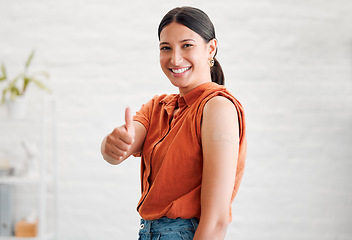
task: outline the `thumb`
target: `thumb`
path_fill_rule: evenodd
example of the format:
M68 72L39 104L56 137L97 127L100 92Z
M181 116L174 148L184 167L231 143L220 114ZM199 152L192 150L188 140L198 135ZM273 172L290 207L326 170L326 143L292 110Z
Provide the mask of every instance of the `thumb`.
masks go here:
M127 132L130 132L134 130L133 127L134 127L133 124L133 117L131 111L131 110L128 106L125 111L125 123L126 123L125 125Z

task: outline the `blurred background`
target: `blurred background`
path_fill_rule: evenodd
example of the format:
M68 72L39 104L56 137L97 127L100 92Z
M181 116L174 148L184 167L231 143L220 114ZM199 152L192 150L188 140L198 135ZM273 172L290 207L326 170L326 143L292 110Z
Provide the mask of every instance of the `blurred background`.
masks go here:
M104 136L123 123L125 106L129 106L135 111L156 94L177 92L160 70L157 31L158 24L166 12L175 7L187 5L202 8L214 22L219 43L218 59L224 70L227 87L244 106L247 118L248 152L246 169L239 193L233 204L233 221L229 226L226 239L247 240L352 240L352 0L273 0L183 1L141 0L131 1L93 0L81 1L61 0L0 0L0 63L6 65L7 78L12 79L22 70L31 50L36 49L28 72L45 71L50 77L41 76L41 82L51 89L50 94L31 84L26 95L28 102L26 116L20 119L9 118L6 104L0 105L0 169L12 168L14 172L0 175L1 197L5 197L6 186L14 186L11 204L14 214L14 226L23 218L33 223L33 216L46 225L41 231L43 239L48 229L54 233L52 239L69 240L86 239L137 239L140 218L135 209L140 196L139 170L140 159L131 157L119 166L112 166L105 162L100 155L100 143ZM36 162L37 177L31 178L28 170L21 172L19 160ZM6 80L0 83L1 92L6 86ZM4 205L0 215L9 209Z

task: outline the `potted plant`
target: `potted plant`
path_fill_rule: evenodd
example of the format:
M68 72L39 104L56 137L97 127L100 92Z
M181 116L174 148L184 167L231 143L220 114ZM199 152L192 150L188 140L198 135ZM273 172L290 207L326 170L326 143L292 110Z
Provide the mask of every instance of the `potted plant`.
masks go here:
M4 64L1 65L1 71L0 82L5 80L6 84L5 87L2 91L2 95L0 104L7 103L7 107L10 117L19 118L24 117L26 111L25 98L24 100L29 84L32 83L41 89L46 90L44 91L51 92L38 78L40 76L45 78L49 78L49 76L46 72L42 72L36 73L29 75L28 70L34 56L35 51L33 50L27 60L25 64L24 71L14 78L12 80L8 79L6 69Z

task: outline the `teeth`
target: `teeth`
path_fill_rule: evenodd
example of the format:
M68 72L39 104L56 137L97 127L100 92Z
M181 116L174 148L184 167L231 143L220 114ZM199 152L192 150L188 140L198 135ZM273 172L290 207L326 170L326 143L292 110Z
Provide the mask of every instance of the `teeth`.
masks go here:
M186 68L174 69L172 69L172 72L177 73L182 73L190 69L190 67Z

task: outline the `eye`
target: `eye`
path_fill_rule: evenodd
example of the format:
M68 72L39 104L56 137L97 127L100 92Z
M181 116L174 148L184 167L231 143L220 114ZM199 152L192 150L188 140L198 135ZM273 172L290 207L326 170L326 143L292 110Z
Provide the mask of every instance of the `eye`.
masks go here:
M190 44L184 44L183 47L184 48L192 47L194 45Z
M159 49L162 51L170 50L172 49L168 46L164 46Z

